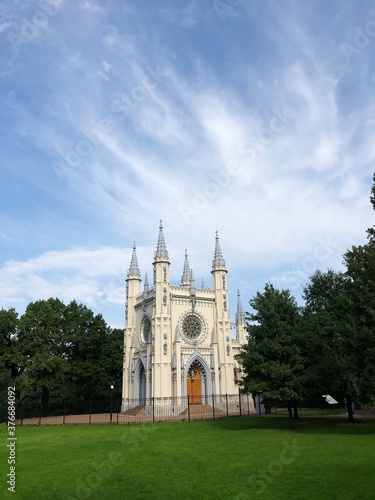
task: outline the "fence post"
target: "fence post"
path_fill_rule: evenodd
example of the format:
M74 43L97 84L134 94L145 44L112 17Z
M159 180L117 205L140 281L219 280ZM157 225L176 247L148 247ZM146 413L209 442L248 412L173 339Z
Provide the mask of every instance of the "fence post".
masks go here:
M226 392L226 406L227 418L229 418L229 412L228 399L228 395Z
M116 397L116 424L120 423L119 422L119 418L118 405L118 400Z
M65 424L66 407L66 401L64 398L63 413L63 424Z
M213 418L215 421L215 403L214 394L212 394L213 410Z
M40 402L40 406L39 417L39 421L38 425L41 425L42 411L42 402Z
M89 401L89 424L91 424L91 413L92 409L91 404L91 398Z
M239 389L239 408L240 416L242 416L241 400L241 394Z
M188 420L190 423L190 406L189 395L187 396L188 410Z

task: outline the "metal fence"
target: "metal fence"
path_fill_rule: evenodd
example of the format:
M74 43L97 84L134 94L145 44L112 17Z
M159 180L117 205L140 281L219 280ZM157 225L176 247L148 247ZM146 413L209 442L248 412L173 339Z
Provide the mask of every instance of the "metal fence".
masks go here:
M28 404L18 405L16 409L16 424L21 425L68 424L83 424L110 423L114 424L155 422L164 421L186 421L223 418L234 416L248 415L257 413L256 412L251 394L233 394L213 395L203 397L199 402L188 397L136 399L130 399L124 402L120 400L96 400L73 402L66 401L46 404Z

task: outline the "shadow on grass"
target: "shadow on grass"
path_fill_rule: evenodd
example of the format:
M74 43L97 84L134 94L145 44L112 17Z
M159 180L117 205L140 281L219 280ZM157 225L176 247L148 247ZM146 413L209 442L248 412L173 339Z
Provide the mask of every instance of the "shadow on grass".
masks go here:
M288 417L247 416L241 417L234 417L227 419L221 419L206 421L208 425L213 426L222 430L233 431L256 430L256 431L269 430L285 431L289 433L326 434L360 435L375 434L375 419L355 419L353 423L349 423L347 419L342 417L302 417L291 422Z

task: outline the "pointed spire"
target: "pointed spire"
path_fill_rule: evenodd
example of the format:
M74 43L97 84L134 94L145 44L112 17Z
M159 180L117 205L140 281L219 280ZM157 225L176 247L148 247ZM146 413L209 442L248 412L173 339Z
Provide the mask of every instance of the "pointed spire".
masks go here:
M156 262L156 260L168 261L169 259L168 252L166 248L163 230L162 220L160 220L159 233L157 245L157 248L154 254L154 258Z
M137 256L136 251L136 245L134 240L133 246L133 250L131 259L130 268L128 269L127 276L128 278L132 277L133 278L139 278L140 280L140 270L138 264Z
M226 270L225 260L224 260L221 249L218 233L218 231L216 231L215 245L215 249L214 258L212 264L212 270Z
M238 325L246 324L245 315L243 309L241 298L240 296L240 292L238 290L237 295L237 310L235 319L235 323Z
M191 275L189 262L188 259L188 254L186 248L185 251L185 259L184 263L183 272L181 280L181 285L184 286L188 286L190 283L190 275Z
M190 271L190 293L191 295L195 295L196 291L195 284L195 280L193 272L193 268L191 268Z
M149 286L148 277L147 270L145 274L144 284L144 288L143 293L146 294L149 290Z

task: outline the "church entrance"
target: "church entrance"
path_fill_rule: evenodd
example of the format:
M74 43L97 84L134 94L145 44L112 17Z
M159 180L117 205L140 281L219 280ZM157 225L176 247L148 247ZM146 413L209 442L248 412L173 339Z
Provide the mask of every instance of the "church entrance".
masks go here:
M139 404L141 405L145 405L146 391L146 379L145 370L143 365L142 363L140 367L139 380Z
M187 383L187 392L189 399L189 404L201 404L202 400L202 388L201 373L199 367L194 363L190 368L188 372Z

